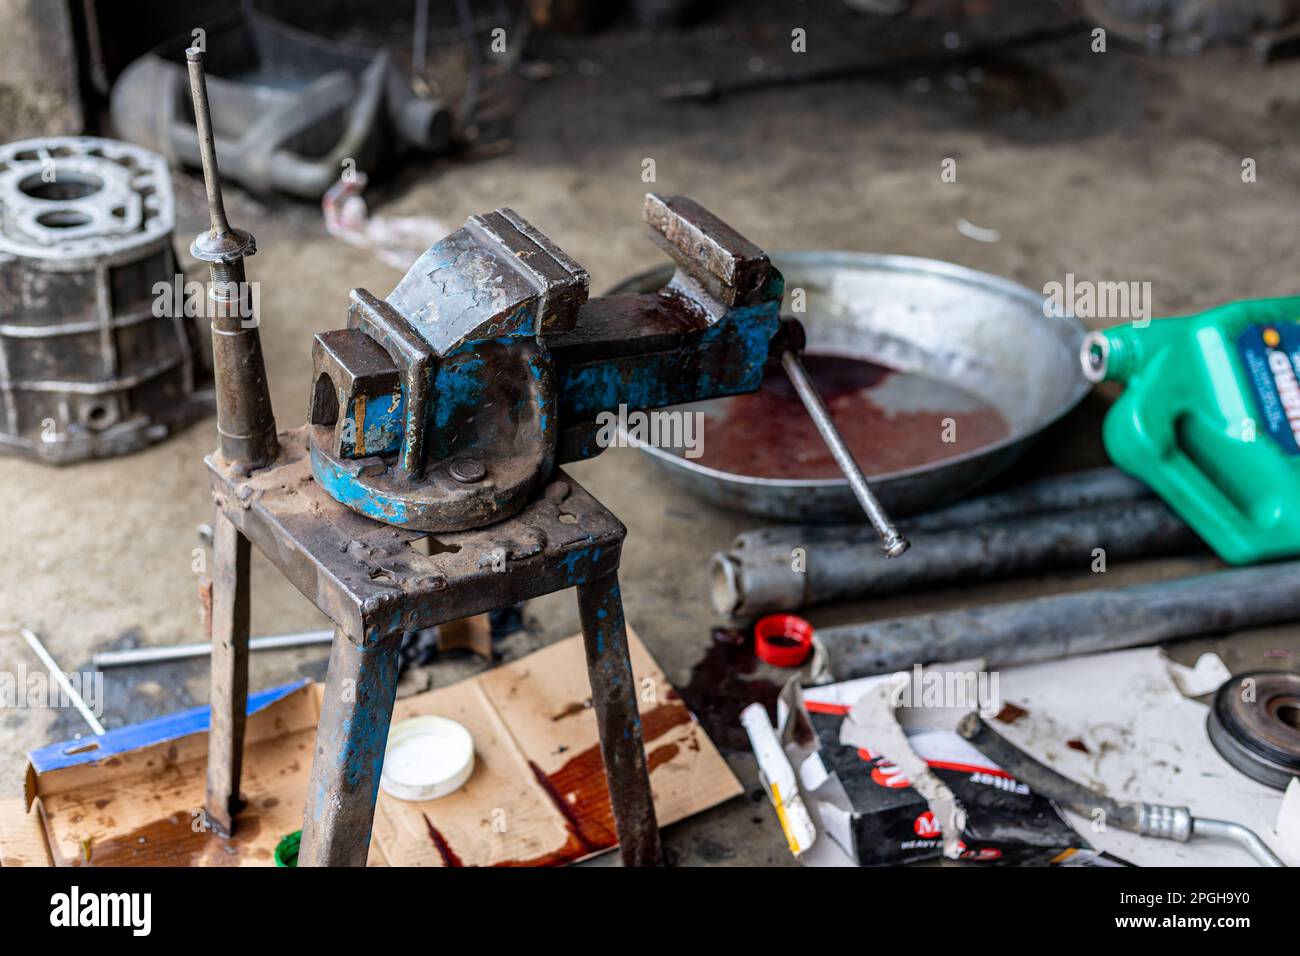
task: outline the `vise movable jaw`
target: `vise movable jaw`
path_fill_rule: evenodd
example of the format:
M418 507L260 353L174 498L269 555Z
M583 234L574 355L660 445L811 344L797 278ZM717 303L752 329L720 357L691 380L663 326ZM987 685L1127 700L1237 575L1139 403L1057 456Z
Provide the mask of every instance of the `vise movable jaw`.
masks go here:
M385 301L354 289L346 328L316 335L310 413L313 474L330 495L354 510L389 524L424 531L460 531L491 524L519 512L557 464L599 454L597 416L604 411L644 409L757 390L774 341L798 338L779 319L784 280L762 251L691 200L650 195L644 209L655 239L679 266L671 283L659 292L588 299L588 273L529 223L507 208L476 217L422 255Z

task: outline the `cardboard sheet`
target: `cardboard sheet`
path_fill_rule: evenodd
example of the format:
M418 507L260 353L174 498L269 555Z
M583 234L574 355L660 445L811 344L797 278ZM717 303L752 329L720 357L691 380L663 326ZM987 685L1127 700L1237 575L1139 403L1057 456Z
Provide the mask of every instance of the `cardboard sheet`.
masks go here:
M321 686L300 682L250 698L242 793L248 803L232 841L206 833L201 824L207 739L207 707L111 732L104 737L34 751L28 768L26 813L13 806L0 807L0 862L6 865L270 865L279 838L300 828L321 692ZM398 701L393 720L435 713L463 722L475 740L476 766L470 781L457 793L436 801L406 803L380 793L369 865L561 865L616 846L588 686L581 637L574 637L460 683ZM635 635L628 634L659 823L665 826L742 793L739 783ZM49 857L42 860L40 835Z
M613 847L616 842L588 688L582 639L575 637L451 687L399 701L394 719L434 712L463 722L476 742L476 769L469 783L455 794L429 803L400 801L381 795L376 816L375 835L392 865L553 865L574 861ZM741 793L740 784L638 640L629 641L659 825L669 824Z

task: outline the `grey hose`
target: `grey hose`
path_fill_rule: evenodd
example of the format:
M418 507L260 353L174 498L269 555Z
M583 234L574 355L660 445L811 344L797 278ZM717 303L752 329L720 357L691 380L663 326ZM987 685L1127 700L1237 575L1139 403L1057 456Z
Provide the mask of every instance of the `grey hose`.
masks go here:
M958 726L958 732L999 767L1035 791L1051 799L1084 817L1091 818L1100 810L1106 821L1122 829L1137 832L1142 816L1142 803L1121 801L1099 794L1039 762L1011 743L987 725L976 712L964 716Z
M963 716L957 727L958 733L1002 769L1038 793L1085 817L1093 818L1099 810L1106 822L1141 835L1186 842L1194 835L1232 840L1240 845L1263 866L1280 867L1286 866L1252 830L1234 822L1192 817L1189 808L1132 801L1119 801L1096 792L1042 764L997 733L975 712Z

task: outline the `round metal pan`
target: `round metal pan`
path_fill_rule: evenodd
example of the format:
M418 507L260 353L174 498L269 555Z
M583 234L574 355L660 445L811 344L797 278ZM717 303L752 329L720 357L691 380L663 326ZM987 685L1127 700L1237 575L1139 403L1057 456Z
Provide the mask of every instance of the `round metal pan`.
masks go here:
M1076 358L1086 328L1077 318L1055 312L1045 316L1044 296L1008 280L942 261L906 256L813 250L778 252L771 257L786 279L787 304L794 288L805 290L806 311L798 316L806 327L808 351L867 359L958 387L997 409L1011 429L1006 438L941 461L867 477L883 505L896 516L937 506L969 492L1010 466L1038 433L1076 406L1089 389ZM862 514L845 479L773 479L719 471L685 458L682 449L640 448L673 479L706 501L761 517L800 522L862 521ZM610 293L648 292L660 289L672 276L671 265L630 277ZM677 407L717 414L725 398Z

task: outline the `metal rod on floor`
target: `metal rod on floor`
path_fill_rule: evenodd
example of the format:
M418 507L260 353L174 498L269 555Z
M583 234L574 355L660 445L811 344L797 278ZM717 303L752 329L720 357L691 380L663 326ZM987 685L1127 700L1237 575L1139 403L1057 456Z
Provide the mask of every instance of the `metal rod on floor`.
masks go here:
M207 641L167 646L137 648L100 652L92 655L92 665L101 670L114 667L156 663L209 656L213 647ZM269 650L328 644L332 641L334 632L330 629L251 638L249 651Z
M89 708L80 694L72 685L68 678L34 632L25 627L19 627L19 633L72 702L85 721L96 735L103 735L107 731Z

